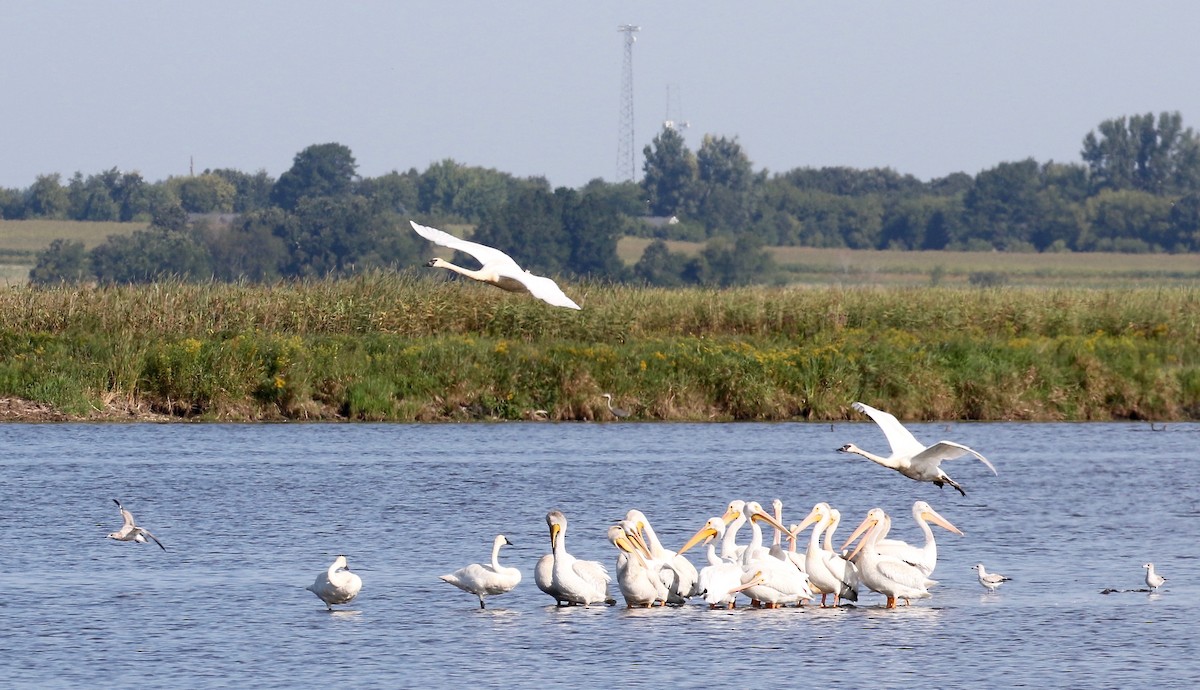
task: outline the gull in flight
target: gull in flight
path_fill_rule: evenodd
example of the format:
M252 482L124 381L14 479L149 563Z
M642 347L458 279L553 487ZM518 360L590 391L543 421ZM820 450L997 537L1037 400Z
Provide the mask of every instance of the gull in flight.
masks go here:
M327 606L328 610L332 611L332 605L349 603L357 596L362 586L361 578L356 574L350 571L345 555L339 555L326 571L319 574L316 578L313 585L306 587L322 600Z
M993 592L1000 586L1002 582L1012 580L1008 577L997 573L987 573L983 564L979 563L971 569L977 571L979 583L990 591L988 592Z
M165 551L165 546L149 531L136 525L133 515L123 507L119 500L114 498L113 502L117 505L123 520L123 525L119 530L108 534L107 537L119 541L133 541L139 543L147 543L147 538L153 541Z
M458 238L443 231L410 221L413 228L422 237L438 245L457 250L472 256L481 264L481 268L476 270L464 268L438 258L431 259L425 266L445 268L478 281L490 284L510 292L527 293L551 305L579 310L579 306L566 295L552 279L535 275L523 269L508 255L497 249Z
M1153 591L1157 590L1168 579L1158 574L1157 574L1153 563L1147 563L1142 566L1146 571L1145 581L1148 587Z
M965 490L942 470L940 465L943 460L952 460L967 455L973 455L981 461L996 475L996 470L984 456L969 447L952 441L942 440L928 447L920 442L891 414L859 402L853 402L852 407L872 418L885 434L893 453L888 458L862 450L850 442L837 450L844 452L858 454L883 466L893 469L914 480L931 482L940 488L949 483L965 497Z

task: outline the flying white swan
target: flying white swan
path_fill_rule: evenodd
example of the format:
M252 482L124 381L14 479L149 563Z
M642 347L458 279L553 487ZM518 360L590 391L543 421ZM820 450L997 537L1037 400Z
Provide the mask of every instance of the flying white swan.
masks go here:
M639 536L630 521L626 520L619 524L611 526L607 533L608 540L620 550L616 561L617 581L628 608L639 607L652 607L656 604L665 605L669 595L667 583L663 581L660 571L664 564L651 559L649 550Z
M594 603L608 603L612 601L608 595L608 585L610 578L605 567L597 561L578 560L566 550L565 539L567 519L561 511L553 510L546 516L550 526L553 559L552 576L552 587L558 592L553 596L560 596L569 603L587 605Z
M518 568L501 566L498 559L501 546L513 544L502 534L495 537L493 544L490 564L473 563L449 574L438 576L443 580L465 591L478 595L481 610L485 608L484 597L507 593L516 587L523 576Z
M349 603L357 596L362 586L361 577L350 571L345 555L339 555L326 571L318 575L313 584L305 588L311 591L327 605L327 609L332 610L332 605Z
M849 558L852 562L856 554L862 554L856 563L862 584L886 597L886 608L895 608L897 598L905 599L906 605L913 599L931 597L928 588L935 585L936 581L931 580L918 568L896 557L880 554L875 547L881 534L885 533L890 518L880 508L872 508L857 533L865 526L866 534Z
M940 465L943 460L953 460L969 454L975 456L996 474L996 470L986 458L975 450L955 442L944 440L927 447L920 442L892 415L859 402L851 404L855 410L869 415L883 431L891 448L892 454L886 458L860 449L852 443L845 444L839 451L858 454L883 466L893 469L914 480L931 482L939 487L949 484L965 496L965 490L942 470Z
M987 573L983 564L979 563L971 568L977 572L979 583L993 593L1001 584L1002 582L1012 580L1008 577L997 573Z
M110 533L105 537L121 541L133 541L139 543L147 543L147 537L152 540L165 551L165 547L158 538L147 530L136 525L133 515L123 507L119 500L114 498L113 502L117 505L123 521L122 527L116 532Z
M688 598L697 595L698 570L686 557L663 547L648 519L640 510L632 509L627 512L625 518L648 547L650 557L654 560L663 562L674 574L673 581L670 585L670 604L684 604Z
M1157 590L1168 579L1156 573L1155 568L1153 563L1147 563L1142 566L1147 571L1145 579L1147 586L1150 587L1151 591Z
M554 306L564 307L577 310L582 309L564 293L552 279L535 275L523 269L508 255L497 249L458 238L443 231L410 221L413 228L422 237L436 244L472 255L482 266L477 270L464 268L438 258L431 259L425 266L445 268L475 280L493 285L510 292L527 293Z

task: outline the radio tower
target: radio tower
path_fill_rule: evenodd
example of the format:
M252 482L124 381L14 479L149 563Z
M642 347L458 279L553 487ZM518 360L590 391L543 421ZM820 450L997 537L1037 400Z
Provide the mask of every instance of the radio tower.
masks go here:
M624 33L624 55L622 77L621 108L619 127L617 166L616 181L632 181L636 179L635 164L635 144L633 94L633 46L636 40L634 34L640 30L639 26L627 24L618 26L618 31Z

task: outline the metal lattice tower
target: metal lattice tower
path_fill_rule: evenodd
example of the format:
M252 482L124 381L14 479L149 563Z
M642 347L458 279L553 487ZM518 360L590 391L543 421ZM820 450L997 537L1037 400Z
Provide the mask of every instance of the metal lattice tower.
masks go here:
M633 46L636 40L634 34L640 30L639 26L627 24L618 26L618 31L625 34L622 79L616 181L636 181L633 83Z

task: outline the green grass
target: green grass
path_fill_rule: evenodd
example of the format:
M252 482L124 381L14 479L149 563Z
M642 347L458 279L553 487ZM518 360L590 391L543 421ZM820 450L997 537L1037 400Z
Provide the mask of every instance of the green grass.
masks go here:
M198 419L341 419L390 420L523 419L539 408L560 420L603 419L605 391L641 419L686 420L851 419L850 401L864 400L909 419L1200 419L1200 287L1118 289L903 287L810 287L665 290L589 283L564 285L584 311L557 310L527 297L468 282L436 280L411 273L265 286L168 283L139 287L11 288L0 293L0 396L26 397L82 416L114 399L133 401L142 409Z
M40 219L36 220L0 220L0 285L21 285L27 283L29 271L34 265L36 254L58 239L82 242L87 249L91 249L113 235L127 235L149 226L146 222L96 222Z

